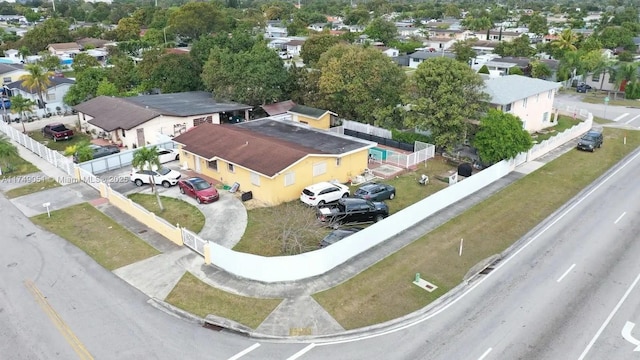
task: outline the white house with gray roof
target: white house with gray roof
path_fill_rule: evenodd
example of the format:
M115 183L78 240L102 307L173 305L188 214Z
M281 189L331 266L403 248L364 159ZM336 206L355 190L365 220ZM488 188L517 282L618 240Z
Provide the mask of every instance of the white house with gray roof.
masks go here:
M560 83L537 79L519 75L509 75L493 78L485 78L485 85L484 92L490 96L490 101L491 106L504 112L512 114L518 117L522 120L524 129L532 133L554 125L554 111L553 104L556 92L561 87Z

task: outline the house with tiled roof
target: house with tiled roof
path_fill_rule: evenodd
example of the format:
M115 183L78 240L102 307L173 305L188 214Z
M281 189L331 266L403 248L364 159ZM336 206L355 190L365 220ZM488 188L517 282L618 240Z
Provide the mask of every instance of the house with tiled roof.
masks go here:
M77 54L81 52L83 48L82 45L75 42L71 42L67 43L56 43L47 45L47 49L52 55L59 56L69 56Z
M4 87L8 89L13 96L20 95L25 98L33 101L36 105L32 111L34 113L41 117L48 113L56 113L57 108L61 109L66 108L63 99L70 88L75 82L74 80L62 77L50 77L46 89L43 93L44 104L41 103L40 98L36 90L25 87L22 80L18 80L4 85Z
M490 96L489 102L492 107L514 115L520 118L523 123L523 128L530 132L535 132L554 125L554 111L553 104L556 92L561 87L560 83L537 79L519 75L508 75L497 77L485 78L485 85L484 92Z
M105 132L111 141L126 147L130 149L156 143L161 135L173 137L204 123L218 124L230 121L238 116L248 120L248 113L252 106L226 101L217 101L210 93L202 91L138 96L122 98L117 97L101 96L89 100L73 107L77 111L82 128L91 133Z
M321 129L325 130L330 128L335 121L337 114L328 110L319 109L296 104L286 112L291 116L291 120L295 122L305 124L317 129Z
M174 138L180 150L180 158L190 169L228 185L238 183L240 192L251 192L253 198L270 205L274 205L297 199L304 188L312 184L324 181L348 182L351 176L362 173L368 166L368 149L377 145L371 142L314 129L294 122L264 118L236 124L204 124L190 130Z

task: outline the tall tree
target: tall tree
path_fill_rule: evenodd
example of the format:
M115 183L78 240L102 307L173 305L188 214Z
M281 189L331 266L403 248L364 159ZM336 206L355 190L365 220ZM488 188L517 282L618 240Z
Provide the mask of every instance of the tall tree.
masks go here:
M320 58L323 53L333 46L339 43L341 41L338 37L328 34L322 33L324 34L313 35L305 41L303 45L302 44L301 56L305 64L313 67Z
M23 96L19 94L11 97L11 105L10 112L18 114L23 128L23 133L26 133L26 129L24 124L25 116L24 116L27 111L31 111L35 103L34 101L23 97Z
M558 49L563 52L572 51L576 51L577 49L576 45L578 38L576 34L570 29L565 29L559 34L557 39L552 41L552 46Z
M533 33L537 35L546 35L548 32L548 26L546 17L539 14L535 14L530 17L528 25L529 32Z
M319 106L333 111L343 117L366 123L375 123L375 112L380 109L398 106L401 102L401 95L406 76L392 60L376 49L344 44L332 46L318 61L318 68L321 74L318 80L319 98Z
M210 53L210 57L203 67L202 76L204 87L213 92L215 97L226 98L254 106L267 104L288 97L284 92L290 82L289 74L285 68L282 61L275 52L263 43L258 43L249 51L234 53L226 49L214 48Z
M635 82L638 78L638 71L639 63L621 63L616 69L614 75L614 81L617 88L623 91L627 83L631 83Z
M387 44L397 36L397 29L393 23L389 21L385 20L381 18L377 18L372 20L365 29L364 33L374 40L377 40Z
M140 30L141 24L133 17L127 17L119 20L118 24L115 30L116 36L116 41L127 41L136 40L140 38Z
M41 57L41 58L37 63L46 70L49 71L54 71L60 68L61 66L60 58L54 55L50 54L46 54Z
M131 165L135 168L141 169L152 170L159 169L161 165L156 145L150 147L143 147L139 148L134 152L132 161ZM156 197L160 211L164 211L160 196L157 190L157 187L154 180L151 174L149 180Z
M532 62L531 63L531 77L541 79L547 79L552 76L552 71L550 67L545 63L541 61L537 60Z
M85 70L76 77L76 81L68 90L63 99L64 103L71 106L79 104L96 96L98 85L107 75L106 69L100 68L93 68L93 67Z
M146 88L159 88L164 93L170 93L201 90L202 84L200 77L201 73L201 68L197 61L188 54L174 54L170 53L159 56L154 63L148 78L143 83L147 84Z
M73 41L69 31L69 24L64 20L57 18L51 18L46 20L26 33L20 41L20 45L27 47L32 54L36 54L45 49L47 45L55 43L63 43Z
M223 31L227 32L230 30L223 13L219 5L213 2L188 2L177 10L171 13L168 22L168 26L172 27L177 34L188 39L196 39L203 35L219 31Z
M475 51L472 47L473 43L477 40L475 38L471 38L464 41L456 41L453 46L453 51L455 55L456 60L465 63L469 63L471 59L475 58L477 55Z
M94 67L100 66L100 64L95 57L91 56L86 53L79 53L73 58L72 68L76 75L77 76L85 70L89 68Z
M484 93L484 83L481 77L465 64L445 57L438 57L429 59L420 64L412 77L412 87L407 96L406 102L411 108L407 118L407 125L418 129L431 131L437 145L447 148L451 148L462 142L467 136L469 119L478 119L487 106L488 95Z
M38 108L44 108L46 105L43 94L47 91L48 88L51 83L51 77L54 75L53 72L47 70L38 64L27 64L24 69L28 71L28 74L22 75L20 78L23 86L32 91L35 91L38 96L40 103Z
M519 153L527 151L533 146L532 138L528 132L523 129L522 121L517 117L511 114L495 109L490 109L485 117L481 118L480 128L476 134L473 143L477 149L481 160L485 163L495 163L505 159L515 158Z

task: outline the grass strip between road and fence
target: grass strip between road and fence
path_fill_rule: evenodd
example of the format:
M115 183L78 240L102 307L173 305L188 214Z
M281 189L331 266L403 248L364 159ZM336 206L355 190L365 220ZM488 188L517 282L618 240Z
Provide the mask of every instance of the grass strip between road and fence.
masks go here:
M5 158L0 161L1 171L2 169L2 175L0 175L0 179L6 179L23 175L35 173L40 171L36 166L19 156L12 156Z
M254 329L258 327L266 318L280 303L283 299L261 299L245 297L226 292L210 286L198 279L190 273L186 272L165 300L167 302L191 313L201 317L211 314L235 321Z
M67 240L85 252L99 264L110 271L145 259L159 254L158 251L88 203L83 203L59 210L51 211L51 218L46 213L32 217L31 222Z
M315 300L346 329L351 329L376 324L406 315L424 307L462 282L465 275L473 266L495 254L501 253L640 145L640 131L606 128L603 147L592 153L572 150L512 184L484 201L390 256L374 265L355 277L338 286L314 295ZM439 287L431 294L411 283L416 273L420 273L422 278ZM458 252L461 239L464 239L464 251L461 257ZM622 141L626 136L626 145Z
M31 183L27 185L12 189L5 192L5 196L10 199L42 191L61 186L56 180L49 178L44 179L44 180Z

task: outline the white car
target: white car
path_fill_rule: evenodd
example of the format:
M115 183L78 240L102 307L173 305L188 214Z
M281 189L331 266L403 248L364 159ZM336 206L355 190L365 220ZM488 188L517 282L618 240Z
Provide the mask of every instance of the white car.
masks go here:
M336 201L341 198L345 198L350 196L350 191L348 187L340 183L322 182L305 188L301 193L300 200L304 203L311 206L317 206Z
M171 186L176 185L181 175L178 171L172 170L162 166L159 170L145 170L133 169L130 175L130 179L138 186L142 186L144 184L150 184L152 179L155 184L160 185L166 188Z
M170 162L175 160L179 160L179 152L175 149L158 149L157 152L160 163L165 163Z

